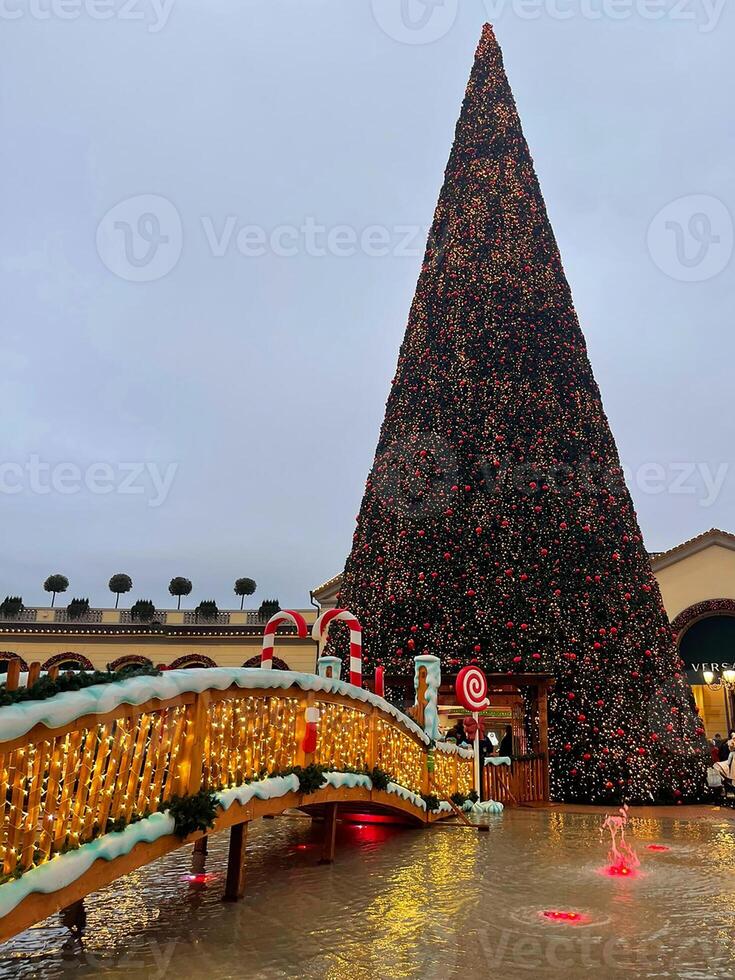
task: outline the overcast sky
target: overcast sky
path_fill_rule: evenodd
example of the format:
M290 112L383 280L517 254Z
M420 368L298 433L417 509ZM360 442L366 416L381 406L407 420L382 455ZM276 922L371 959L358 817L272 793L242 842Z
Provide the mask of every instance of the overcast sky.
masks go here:
M27 605L44 601L41 583L51 571L70 578L70 593L106 605L108 576L123 570L135 579L132 596L164 601L170 576L184 574L195 582L193 597L230 605L235 576L253 576L260 584L254 601L277 595L283 604L307 605L309 589L341 570L350 542L456 121L483 22L493 19L591 354L649 549L663 550L713 525L735 530L733 284L735 10L711 0L432 0L173 0L1 0L2 216L0 223L2 428L0 446L1 594L22 594Z

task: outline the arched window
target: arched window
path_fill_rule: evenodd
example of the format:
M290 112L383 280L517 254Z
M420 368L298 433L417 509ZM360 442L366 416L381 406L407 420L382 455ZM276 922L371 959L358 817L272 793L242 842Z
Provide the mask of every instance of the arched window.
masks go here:
M23 658L11 651L0 651L0 674L7 674L8 666L11 661L20 661L20 672L27 672L29 668L27 663Z
M212 659L206 656L198 654L183 655L172 662L170 669L208 668L216 667L217 665Z
M108 665L111 670L118 671L127 667L152 667L153 665L150 659L140 655L126 655L116 659Z
M273 662L272 669L281 670L289 670L291 669L285 661L278 657L273 657ZM241 665L246 668L259 668L261 663L261 656L258 655L251 658Z
M65 652L53 656L47 660L42 666L42 670L47 671L54 667L58 667L60 671L71 670L94 670L93 664L87 657L75 652Z

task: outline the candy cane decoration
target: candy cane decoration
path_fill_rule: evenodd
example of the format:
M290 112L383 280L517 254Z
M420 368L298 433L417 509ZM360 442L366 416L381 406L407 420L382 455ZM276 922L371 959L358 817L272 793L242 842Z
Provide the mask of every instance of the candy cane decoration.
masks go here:
M272 669L276 630L284 623L289 622L296 627L299 638L306 638L308 634L308 627L300 613L290 610L281 610L269 619L264 630L263 642L260 667L264 669Z
M350 683L358 687L362 687L362 626L354 615L346 609L331 609L322 614L315 622L312 629L312 638L317 642L323 641L332 622L337 621L346 622L350 629Z
M315 752L317 745L317 734L318 736L317 726L319 721L320 713L318 706L306 707L305 716L305 722L306 724L304 737L302 741L302 747L304 752L308 754Z
M378 697L385 697L385 689L384 666L378 666L375 671L374 692Z

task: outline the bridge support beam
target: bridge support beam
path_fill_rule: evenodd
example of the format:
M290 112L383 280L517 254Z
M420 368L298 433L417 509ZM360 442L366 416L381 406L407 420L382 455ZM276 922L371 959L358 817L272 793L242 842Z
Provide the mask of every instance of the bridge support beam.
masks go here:
M80 936L85 929L87 917L83 899L81 899L60 911L60 917L63 925L75 936Z
M227 873L224 896L224 901L233 902L241 900L244 894L246 878L245 871L245 856L248 828L248 822L232 825L230 833Z
M325 817L321 864L329 864L333 863L335 856L338 803L328 803L325 808Z

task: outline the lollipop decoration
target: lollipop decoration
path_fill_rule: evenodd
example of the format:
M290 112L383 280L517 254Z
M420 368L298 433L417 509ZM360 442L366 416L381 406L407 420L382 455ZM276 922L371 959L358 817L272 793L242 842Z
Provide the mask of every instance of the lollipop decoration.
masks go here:
M290 610L281 610L269 619L264 631L260 668L267 669L272 669L276 630L281 625L288 622L295 626L299 637L304 639L308 633L308 626L300 613Z
M488 683L486 675L479 667L472 665L463 668L458 674L455 685L457 699L462 706L471 712L474 723L474 752L475 790L479 795L481 790L479 749L480 735L479 712L488 706L490 702L487 696L488 692Z
M489 705L487 676L478 666L466 666L458 674L455 687L458 700L463 707L474 713L479 712Z

